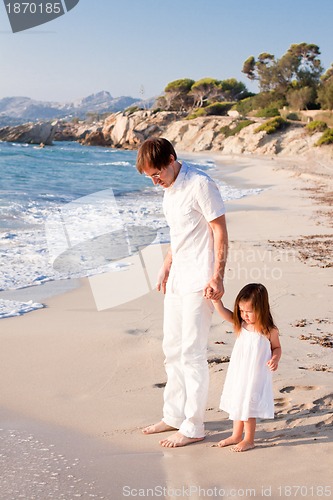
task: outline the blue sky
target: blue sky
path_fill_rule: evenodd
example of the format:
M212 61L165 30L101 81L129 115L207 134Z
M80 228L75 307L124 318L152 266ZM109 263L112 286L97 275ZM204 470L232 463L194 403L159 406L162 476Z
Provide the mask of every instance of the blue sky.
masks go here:
M18 33L12 34L3 1L0 5L0 98L11 96L27 96L35 99L57 101L71 101L105 89L115 97L123 95L139 97L141 87L146 98L162 94L167 83L175 79L188 77L195 80L205 77L223 79L234 77L244 82L250 90L257 90L241 71L244 60L251 55L257 56L260 52L269 52L280 58L292 43L315 43L320 47L322 63L326 70L333 61L333 0L197 0L80 0L77 6L65 15L53 21L33 29Z

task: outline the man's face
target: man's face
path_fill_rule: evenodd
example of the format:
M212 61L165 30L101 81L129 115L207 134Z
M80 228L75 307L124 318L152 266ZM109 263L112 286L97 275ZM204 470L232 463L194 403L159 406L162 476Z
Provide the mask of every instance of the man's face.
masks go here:
M167 166L159 170L154 167L149 165L145 165L143 172L145 175L151 179L154 185L159 185L165 189L170 187L174 183L176 175L175 176L174 161L173 159Z

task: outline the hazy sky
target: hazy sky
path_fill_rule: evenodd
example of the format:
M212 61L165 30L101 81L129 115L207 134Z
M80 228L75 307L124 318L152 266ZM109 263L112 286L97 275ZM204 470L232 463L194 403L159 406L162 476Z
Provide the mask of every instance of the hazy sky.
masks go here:
M241 71L244 60L251 55L256 56L262 52L269 52L280 58L292 43L315 43L320 47L322 63L326 70L333 61L333 0L112 0L81 0L73 10L53 21L33 29L18 33L12 33L3 2L0 1L0 98L11 96L25 96L40 100L69 101L103 90L109 91L114 97L125 95L140 97L140 88L144 89L144 98L162 94L167 83L178 78L191 78L195 80L205 77L223 79L234 77L244 82L252 91L256 89Z

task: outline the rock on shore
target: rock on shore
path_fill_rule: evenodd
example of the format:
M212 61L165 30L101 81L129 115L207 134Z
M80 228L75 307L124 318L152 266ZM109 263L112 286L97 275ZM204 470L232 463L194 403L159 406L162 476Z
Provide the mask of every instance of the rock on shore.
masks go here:
M56 131L57 122L48 123L46 122L39 122L35 123L28 123L12 127L5 127L0 130L0 141L23 143L34 144L38 144L51 145Z

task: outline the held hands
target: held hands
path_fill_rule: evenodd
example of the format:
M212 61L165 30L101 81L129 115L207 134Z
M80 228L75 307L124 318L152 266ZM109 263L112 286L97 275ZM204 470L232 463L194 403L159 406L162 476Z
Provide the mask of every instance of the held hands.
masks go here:
M207 284L204 288L204 293L203 293L205 298L210 299L214 301L221 299L224 293L224 288L222 279L216 279L212 278Z

